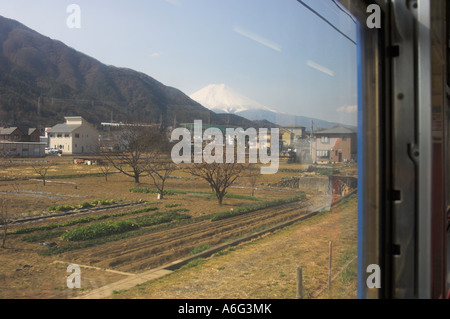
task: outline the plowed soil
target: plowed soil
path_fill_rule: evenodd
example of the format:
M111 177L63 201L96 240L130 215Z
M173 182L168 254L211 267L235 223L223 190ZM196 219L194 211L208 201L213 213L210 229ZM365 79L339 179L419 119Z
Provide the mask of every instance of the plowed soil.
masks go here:
M293 173L289 172L277 174L259 182L255 195L259 201L249 198L226 198L224 205L219 205L213 195L206 193L210 190L204 182L191 179L181 172L179 178L170 179L166 188L171 189L197 191L180 195L167 196L164 200L156 200L156 194L129 193L129 188L137 186L131 179L120 174L109 175L107 183L102 176L60 178L50 179L44 188L39 180L33 182L22 176L22 179L12 181L4 180L0 183L0 191L9 192L1 196L9 201L9 214L22 217L47 215L46 208L50 205L76 204L97 199L121 199L123 203L146 201L148 205L154 205L160 211L168 211L170 205L176 204L192 217L190 221L154 231L149 227L141 235L47 256L38 255L38 252L46 249L37 242L26 242L22 239L27 235L8 235L5 248L0 250L0 298L70 298L79 296L88 291L162 265L174 260L190 255L194 249L206 245L213 246L291 219L329 204L332 198L328 195L308 194L307 200L266 209L218 221L205 220L196 221L197 217L273 199L292 197L300 193L290 189L271 189L269 184ZM86 216L97 216L105 213L126 211L133 209L125 207L107 211L86 212L81 215L52 218L26 224L10 226L10 231L18 228L60 223ZM69 263L80 265L82 272L82 289L67 289L66 280L69 274L65 269ZM52 174L95 173L97 168L77 165L59 165L65 171L56 171ZM238 195L251 195L251 189L247 181L243 180L237 185L242 188L230 189L230 193ZM20 171L33 174L24 166L14 168L8 173L18 175ZM67 244L58 237L53 237L47 242L53 242L59 247ZM153 188L148 179L144 179L139 187ZM43 230L35 234L44 234ZM139 208L144 204L132 207ZM131 217L116 217L118 219ZM69 159L56 159L60 161ZM69 229L63 227L59 230Z

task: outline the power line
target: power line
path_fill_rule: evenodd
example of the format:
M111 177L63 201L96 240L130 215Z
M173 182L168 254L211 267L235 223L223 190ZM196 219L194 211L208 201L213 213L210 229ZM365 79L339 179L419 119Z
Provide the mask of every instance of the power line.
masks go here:
M346 10L339 5L336 1L337 0L332 0L332 1L338 8L340 10L348 16L349 16L352 21L356 24L357 24L357 22L353 16Z
M321 19L329 25L339 33L354 44L357 45L357 43L352 39L340 30L329 21L312 8L305 3L305 2L301 0L296 0L306 8L312 12Z

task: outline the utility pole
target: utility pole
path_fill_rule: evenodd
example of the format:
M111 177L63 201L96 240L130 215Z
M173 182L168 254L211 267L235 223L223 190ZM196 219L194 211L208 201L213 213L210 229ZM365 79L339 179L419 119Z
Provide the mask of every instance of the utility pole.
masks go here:
M313 140L313 120L311 120L310 135L310 150L311 160L313 163L313 150L312 146Z
M40 116L41 101L41 97L38 98L37 111L37 115Z

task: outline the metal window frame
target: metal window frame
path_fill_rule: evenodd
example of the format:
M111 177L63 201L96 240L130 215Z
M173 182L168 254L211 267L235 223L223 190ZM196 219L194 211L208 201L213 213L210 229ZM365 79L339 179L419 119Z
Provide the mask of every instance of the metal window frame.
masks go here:
M385 54L386 41L388 37L389 9L388 1L340 0L341 4L357 18L358 39L358 140L357 144L358 152L358 269L357 273L358 291L358 298L369 299L376 299L388 296L388 282L389 264L382 252L385 251L386 234L384 226L386 213L385 209L386 193L382 191L387 183L385 173L388 169L385 158L388 154L382 154L381 150L389 148L389 126L385 110L390 108L387 89L389 86L390 78L385 72L387 68ZM371 4L378 4L382 12L382 29L369 29L365 24L368 18L367 7ZM372 264L379 265L382 271L381 276L381 289L370 288L365 284L368 276L367 267Z
M360 14L371 3L379 4L383 12L382 30L371 30L360 26L359 86L358 155L359 170L358 193L358 228L359 232L358 253L358 298L429 298L431 289L430 247L431 243L431 145L431 107L430 0L411 0L361 1L341 0L342 4L355 15ZM380 265L382 273L382 287L369 289L366 284L367 268L371 264ZM356 16L361 23L366 16Z

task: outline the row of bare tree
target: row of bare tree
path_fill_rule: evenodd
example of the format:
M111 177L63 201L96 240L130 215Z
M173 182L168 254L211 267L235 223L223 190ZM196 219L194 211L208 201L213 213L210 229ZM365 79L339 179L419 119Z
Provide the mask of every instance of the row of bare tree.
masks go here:
M160 198L164 198L165 185L168 178L177 170L186 170L192 175L200 178L207 182L211 189L216 195L218 201L221 206L230 186L240 177L248 177L252 186L252 197L259 173L254 164L228 163L202 163L178 165L173 162L170 155L172 146L165 133L158 130L139 127L128 127L115 135L114 147L108 151L102 151L98 164L107 182L108 175L114 169L123 174L133 178L138 185L143 177L149 176L160 194ZM0 202L0 225L3 231L1 246L3 248L5 244L7 230L10 219L7 202L3 198ZM35 161L31 166L41 178L44 186L46 185L46 177L53 164L49 161ZM0 166L4 169L14 166L13 161L2 156ZM226 153L224 149L224 158Z
M152 129L137 127L131 127L121 131L116 137L113 150L108 152L103 152L102 155L105 160L99 164L106 177L109 164L120 172L133 178L136 183L140 183L140 177L149 176L152 180L159 193L161 199L164 195L164 190L166 181L173 172L181 169L188 170L191 175L198 177L206 181L214 192L221 205L228 189L239 177L245 176L250 177L252 184L255 183L259 172L249 164L233 163L204 163L188 164L183 166L179 166L172 161L170 154L173 145L169 141L165 133ZM224 151L224 158L227 153Z

